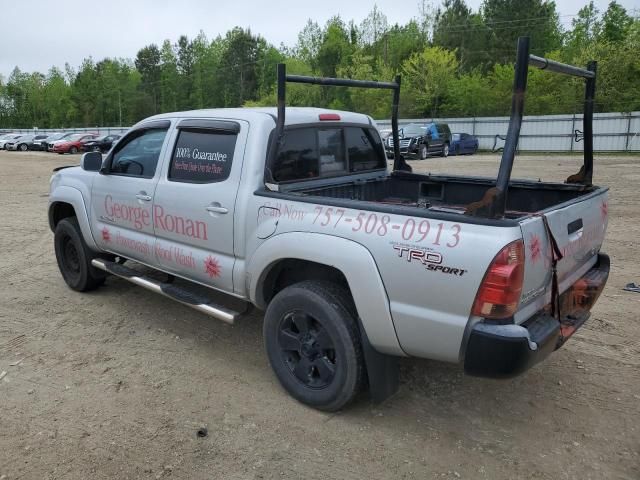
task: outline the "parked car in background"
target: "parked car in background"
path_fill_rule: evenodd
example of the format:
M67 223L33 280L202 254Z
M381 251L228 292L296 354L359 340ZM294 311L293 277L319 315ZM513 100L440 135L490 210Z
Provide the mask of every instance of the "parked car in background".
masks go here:
M21 136L17 139L7 142L6 147L7 150L20 151L36 150L39 149L39 142L36 148L35 141L40 142L48 136L45 134L27 134Z
M82 142L82 151L94 151L105 152L109 151L114 143L122 136L113 134L111 135L101 136L91 139Z
M76 135L72 132L67 132L65 133L57 133L50 135L42 145L44 150L52 152L54 144L58 142L62 142L64 141L73 135Z
M47 151L47 142L50 140L55 140L59 139L61 135L65 135L57 132L48 132L37 135L31 145L30 150L42 150Z
M465 133L453 133L451 139L450 152L452 155L473 154L477 152L479 145L479 140L475 136Z
M6 144L15 140L22 136L24 134L18 134L12 133L14 134L8 134L0 138L0 150L5 150L6 148Z
M54 142L52 146L49 150L59 154L69 153L74 154L79 152L82 148L82 142L85 140L95 139L98 136L95 134L77 133L79 134L73 134L63 140Z
M19 149L24 151L28 150L28 145L33 139L34 135L30 134L25 134L10 140L5 143L5 150L11 151L15 151Z
M385 140L391 135L392 131L392 129L388 128L383 128L385 129L380 129L379 131L382 139Z
M432 123L424 124L412 123L402 127L399 131L400 149L400 153L409 156L414 156L420 159L426 159L429 154L434 154L446 157L448 156L451 142L451 133L448 124ZM385 141L385 148L388 158L393 158L394 144L393 135L389 135Z

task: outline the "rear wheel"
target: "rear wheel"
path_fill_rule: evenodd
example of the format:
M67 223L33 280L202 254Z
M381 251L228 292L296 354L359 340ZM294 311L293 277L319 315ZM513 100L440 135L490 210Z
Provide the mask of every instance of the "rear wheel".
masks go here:
M76 154L78 151L77 147L73 146L72 146L69 151L69 153L74 154Z
M95 289L103 283L106 277L104 272L93 267L91 261L99 256L88 248L82 236L76 217L69 217L60 221L56 227L54 237L54 243L56 258L62 276L69 287L77 291L87 291Z
M441 155L443 156L441 157L448 157L449 153L449 144L447 143L446 142L443 146Z
M264 322L264 341L270 363L279 381L288 393L302 403L324 411L337 411L352 401L362 386L364 378L364 362L358 327L349 296L345 290L333 283L321 281L304 281L285 288L274 297L267 309Z

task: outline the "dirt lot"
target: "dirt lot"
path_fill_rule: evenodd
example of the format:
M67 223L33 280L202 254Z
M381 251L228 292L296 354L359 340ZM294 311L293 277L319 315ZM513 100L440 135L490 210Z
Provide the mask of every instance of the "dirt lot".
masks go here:
M611 187L609 234L604 249L612 256L612 275L589 323L561 350L523 376L507 382L464 377L457 366L418 360L403 360L400 393L382 405L374 406L365 397L346 411L331 416L297 404L285 394L270 371L261 342L261 315L249 316L231 327L118 279L108 279L106 286L91 294L77 294L66 287L58 272L46 218L48 180L53 167L78 162L79 157L0 152L0 277L0 372L8 372L0 382L0 479L123 479L127 478L260 479L278 478L337 479L435 478L500 479L640 479L640 294L621 291L626 282L640 282L640 209L638 205L640 157L597 157L595 181ZM578 170L578 157L521 156L517 161L514 177L564 177ZM493 154L414 162L422 170L493 174L499 161ZM209 427L206 439L195 436L200 426Z

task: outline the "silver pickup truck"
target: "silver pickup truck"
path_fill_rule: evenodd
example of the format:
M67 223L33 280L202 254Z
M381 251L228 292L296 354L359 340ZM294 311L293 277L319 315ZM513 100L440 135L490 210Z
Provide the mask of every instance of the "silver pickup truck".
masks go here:
M520 39L516 68L512 117L498 179L415 174L397 151L390 171L382 141L371 118L362 114L311 108L284 108L287 82L390 89L393 93L393 134L398 145L397 113L400 79L387 83L287 75L282 64L278 69L278 108L202 110L158 115L139 122L103 157L98 151L84 154L80 167L59 168L51 178L48 216L61 275L72 290L85 291L99 287L109 273L171 298L230 324L244 312L213 301L201 291L220 291L242 304L264 310L264 339L268 358L279 381L294 398L316 408L331 411L344 407L366 383L375 401L385 399L398 388L398 357L411 356L460 363L468 374L490 377L507 377L519 374L561 346L585 320L608 279L609 258L600 252L607 225L607 189L592 185L592 122L595 64L584 70L529 55L527 39ZM518 139L529 64L586 78L584 166L564 184L509 179Z

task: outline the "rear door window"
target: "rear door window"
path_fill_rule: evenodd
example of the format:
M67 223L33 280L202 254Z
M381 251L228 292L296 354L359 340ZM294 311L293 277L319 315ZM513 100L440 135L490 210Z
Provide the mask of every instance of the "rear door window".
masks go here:
M210 130L186 129L181 129L172 156L168 177L170 181L197 183L213 183L225 181L230 175L237 138L237 134L229 132L222 132Z

